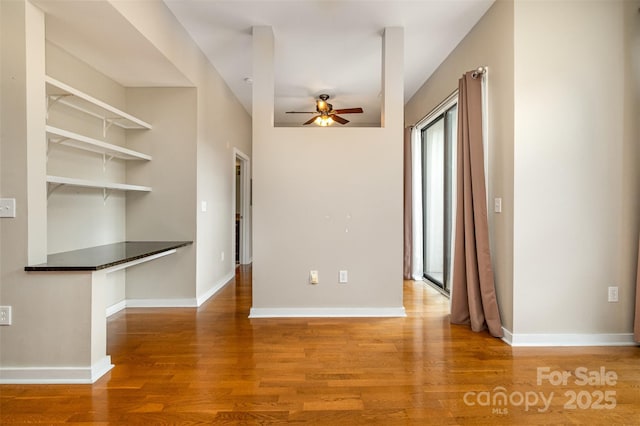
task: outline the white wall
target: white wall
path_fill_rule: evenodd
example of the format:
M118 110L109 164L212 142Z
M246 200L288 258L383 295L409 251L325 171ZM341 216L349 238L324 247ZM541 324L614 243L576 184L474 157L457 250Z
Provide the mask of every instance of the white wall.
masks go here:
M386 114L383 128L275 128L273 124L273 34L269 27L254 27L254 96L253 100L254 176L253 198L254 220L253 316L322 314L357 315L368 308L372 314L387 312L402 314L402 79L403 33L401 28L386 29L387 47L385 61L384 103ZM338 270L349 270L349 284L338 284ZM320 284L309 284L309 273L311 269L319 271Z

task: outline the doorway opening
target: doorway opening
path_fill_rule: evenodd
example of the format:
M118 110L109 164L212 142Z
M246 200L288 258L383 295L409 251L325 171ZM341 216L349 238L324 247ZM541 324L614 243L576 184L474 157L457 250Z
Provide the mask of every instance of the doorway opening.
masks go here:
M250 246L251 218L250 161L249 157L238 149L234 149L233 164L234 175L233 184L233 214L234 222L232 234L236 265L243 265L251 263L251 250Z

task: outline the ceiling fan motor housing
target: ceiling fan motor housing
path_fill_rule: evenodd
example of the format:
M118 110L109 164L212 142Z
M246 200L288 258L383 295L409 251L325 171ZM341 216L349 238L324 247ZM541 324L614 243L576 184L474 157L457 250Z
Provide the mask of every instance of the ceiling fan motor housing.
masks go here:
M316 108L317 112L321 113L325 113L325 114L331 111L332 111L332 105L326 102L329 98L329 95L325 94L320 94L316 103Z

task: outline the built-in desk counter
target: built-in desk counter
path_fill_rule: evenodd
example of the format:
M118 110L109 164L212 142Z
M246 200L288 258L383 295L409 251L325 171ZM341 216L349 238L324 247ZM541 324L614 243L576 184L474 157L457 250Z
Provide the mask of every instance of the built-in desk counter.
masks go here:
M73 367L39 369L35 372L28 369L17 369L12 374L27 383L35 382L64 383L93 383L112 368L111 359L107 352L107 317L108 313L107 290L109 283L107 276L114 272L175 253L179 248L190 245L193 241L129 241L48 255L46 263L24 267L25 271L36 276L33 280L51 285L43 293L45 298L54 287L59 293L56 298L57 303L66 303L68 312L67 325L73 324L74 333L68 332L60 345L74 345L81 354ZM126 306L126 299L119 303L123 310Z
M164 255L173 253L178 248L192 244L192 241L129 241L48 255L46 263L25 267L25 271L96 271L104 269L118 267L123 268L159 257Z

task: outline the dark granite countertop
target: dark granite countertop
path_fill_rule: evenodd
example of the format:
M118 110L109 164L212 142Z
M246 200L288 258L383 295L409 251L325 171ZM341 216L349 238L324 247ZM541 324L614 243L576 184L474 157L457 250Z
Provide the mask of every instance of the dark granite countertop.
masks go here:
M128 241L48 255L46 263L25 267L25 271L95 271L111 267L185 246L191 244L193 241Z

